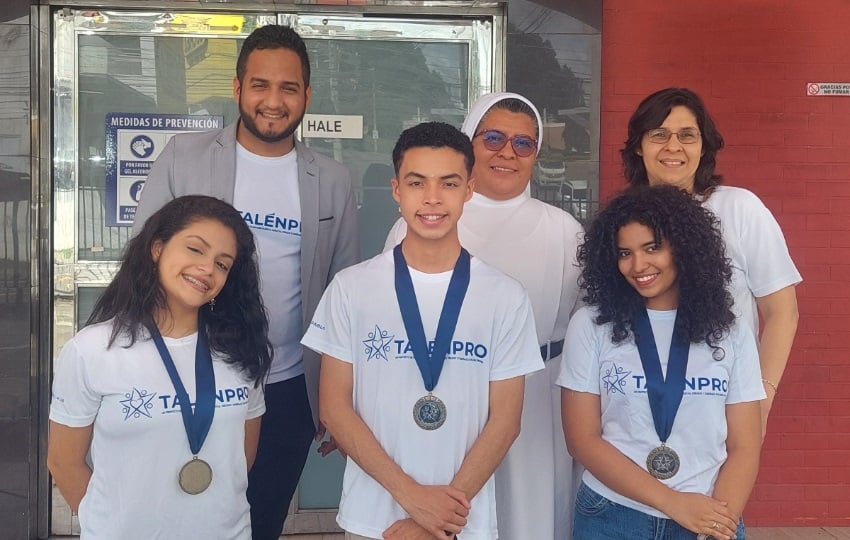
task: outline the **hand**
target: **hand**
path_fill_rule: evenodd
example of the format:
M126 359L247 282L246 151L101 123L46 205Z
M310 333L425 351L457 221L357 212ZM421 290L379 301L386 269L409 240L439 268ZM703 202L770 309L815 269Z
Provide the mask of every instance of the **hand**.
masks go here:
M682 526L693 532L706 534L714 537L718 540L730 540L735 538L738 524L738 517L733 515L727 507L726 503L698 493L674 492L674 496L662 511Z
M416 484L413 488L404 493L399 503L416 523L434 538L445 540L453 535L458 534L467 523L467 517L471 506L464 492L451 486L424 486Z
M315 434L314 435L314 439L316 442L321 441L324 437L327 431L326 426L322 423L320 422L317 430Z
M334 437L330 436L328 440L321 443L317 450L324 458L335 450L339 452L343 459L347 459L347 454L338 444Z
M430 540L434 537L427 531L419 525L411 518L408 518L397 521L383 532L383 536L384 540ZM451 536L444 534L441 540L447 540Z
M335 451L336 449L345 460L348 456L343 449L338 444L334 437L329 434L329 439L325 441L322 440L327 432L326 426L320 423L320 425L314 437L317 442L322 441L318 448L317 451L323 458Z

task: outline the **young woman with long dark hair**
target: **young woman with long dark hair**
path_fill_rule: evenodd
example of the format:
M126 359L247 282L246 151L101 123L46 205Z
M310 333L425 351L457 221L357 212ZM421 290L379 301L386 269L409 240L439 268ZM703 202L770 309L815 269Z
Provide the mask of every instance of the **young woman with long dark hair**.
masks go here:
M185 196L169 202L147 220L141 232L128 242L118 273L98 301L86 326L64 346L57 361L50 415L48 465L56 483L73 512L78 510L82 539L150 538L208 538L249 539L252 533L246 496L247 474L255 454L264 404L261 384L271 359L267 318L260 296L253 235L233 207L213 197Z

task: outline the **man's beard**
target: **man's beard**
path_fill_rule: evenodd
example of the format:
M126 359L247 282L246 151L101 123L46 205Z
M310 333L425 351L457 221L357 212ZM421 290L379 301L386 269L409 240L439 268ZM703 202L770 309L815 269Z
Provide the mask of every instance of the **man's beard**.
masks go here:
M240 101L239 106L241 123L250 133L258 139L266 143L276 143L288 138L294 134L304 117L305 111L302 111L300 115L296 118L281 132L272 134L265 134L260 131L253 119L244 109Z

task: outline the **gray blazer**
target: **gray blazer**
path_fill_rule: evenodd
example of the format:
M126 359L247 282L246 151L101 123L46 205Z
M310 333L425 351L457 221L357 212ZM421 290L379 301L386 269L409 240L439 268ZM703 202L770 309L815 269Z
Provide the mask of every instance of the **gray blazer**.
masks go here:
M356 206L348 170L339 163L311 150L295 139L302 223L301 250L302 325L305 332L325 288L338 270L359 262L359 237ZM177 197L190 194L211 195L232 204L234 200L236 157L236 129L238 121L219 130L175 135L159 155L148 176L136 213L133 232L138 233L146 219L167 202ZM314 421L318 427L318 387L320 356L305 347L303 356L306 384ZM268 303L275 299L264 299Z

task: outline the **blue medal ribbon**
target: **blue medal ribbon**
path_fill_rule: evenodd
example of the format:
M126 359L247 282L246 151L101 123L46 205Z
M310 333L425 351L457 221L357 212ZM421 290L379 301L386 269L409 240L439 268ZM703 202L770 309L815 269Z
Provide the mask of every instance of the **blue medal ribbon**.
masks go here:
M460 311L470 281L470 254L462 247L454 268L447 290L439 320L433 348L429 351L422 320L412 280L400 244L394 248L395 288L398 302L404 325L418 367L423 379L427 391L431 392L436 386L455 331Z
M662 373L657 346L646 309L641 309L634 323L634 327L638 334L636 343L647 382L647 392L655 428L661 442L665 443L671 433L674 421L684 393L686 374L690 344L684 338L677 314L669 352L666 379Z
M177 369L160 333L155 325L149 325L148 329L170 377L176 392L185 430L187 435L191 452L194 456L198 455L210 429L213 419L215 407L215 378L211 355L203 326L199 320L197 341L195 351L195 364L196 396L194 412L187 392L181 380Z

